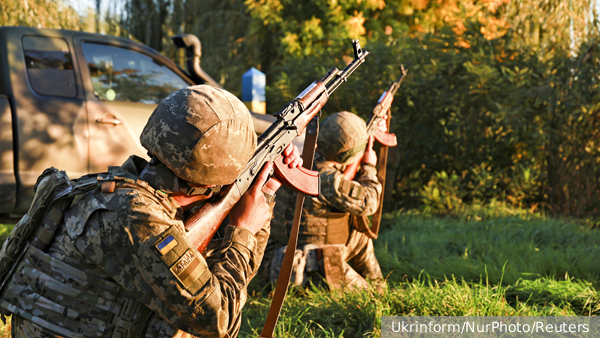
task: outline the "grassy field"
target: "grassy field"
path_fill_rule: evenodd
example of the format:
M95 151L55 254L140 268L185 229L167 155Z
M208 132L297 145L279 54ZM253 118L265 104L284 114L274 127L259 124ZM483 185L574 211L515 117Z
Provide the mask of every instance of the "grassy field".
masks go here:
M383 231L376 242L376 251L389 287L382 296L371 290L356 292L329 292L314 288L295 288L289 292L276 333L276 337L380 337L380 317L384 315L456 316L468 315L491 316L517 316L600 315L600 295L597 291L600 281L600 233L591 221L560 220L528 215L516 217L489 217L483 220L472 220L480 217L437 218L405 213L401 214L388 214L384 220ZM264 323L270 302L268 290L258 290L251 284L251 294L245 307L240 337L258 337ZM1 226L0 239L5 234L10 226ZM5 331L0 338L10 336Z
M388 214L384 222L383 232L375 243L377 255L388 281L389 289L381 297L372 291L354 292L328 292L311 288L293 290L287 298L277 331L276 337L380 337L380 317L384 315L452 316L519 316L600 315L600 295L597 291L600 271L600 231L593 230L593 222L548 219L539 216L497 217L475 221L478 217L466 217L462 220L405 214ZM262 327L271 301L262 292L250 298L245 309L241 337L257 337Z

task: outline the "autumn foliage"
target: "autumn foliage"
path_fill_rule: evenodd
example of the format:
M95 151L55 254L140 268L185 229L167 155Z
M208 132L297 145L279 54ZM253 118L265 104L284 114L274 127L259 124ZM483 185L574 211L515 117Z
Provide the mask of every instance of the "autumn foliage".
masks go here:
M202 67L226 88L237 94L241 92L240 77L248 69L254 66L267 74L267 104L269 112L275 112L316 78L334 66L341 68L351 59L350 39L360 39L362 46L373 53L350 81L330 99L324 114L346 109L367 117L383 90L399 75L398 66L403 63L410 71L394 101L392 127L400 144L390 152L387 209L420 208L434 213L452 214L470 206L502 205L506 207L576 216L597 214L600 206L600 111L598 27L591 0L204 0L126 0L121 8L113 7L104 16L107 33L134 38L155 48L179 62L183 62L183 52L172 47L169 36L180 33L195 33L203 43ZM0 15L5 24L42 25L46 23L28 19L7 21L7 10L14 10L13 2L0 0ZM76 23L60 24L48 22L48 26L78 28ZM60 2L46 1L54 8L63 8Z

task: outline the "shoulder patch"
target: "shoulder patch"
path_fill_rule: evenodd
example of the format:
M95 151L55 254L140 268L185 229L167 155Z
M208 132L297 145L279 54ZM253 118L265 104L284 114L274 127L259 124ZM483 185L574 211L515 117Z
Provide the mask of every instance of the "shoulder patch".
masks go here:
M208 269L206 263L198 258L190 248L170 269L174 275L183 285L186 289L190 289L190 288Z
M203 285L207 282L211 275L206 262L202 256L193 248L189 245L183 236L176 228L172 226L162 234L153 246L156 253L160 258L169 268L174 277L178 280L185 289L193 295L198 292Z
M170 251L172 249L178 244L177 240L171 235L169 235L163 240L159 242L156 246L160 254L164 255Z

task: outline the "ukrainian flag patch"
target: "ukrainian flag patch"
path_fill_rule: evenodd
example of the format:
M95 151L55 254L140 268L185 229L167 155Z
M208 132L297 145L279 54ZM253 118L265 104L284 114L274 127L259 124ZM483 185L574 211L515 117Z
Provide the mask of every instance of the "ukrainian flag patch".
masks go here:
M172 236L174 235L169 235L164 239L157 244L156 243L156 247L161 254L164 255L168 253L173 248L178 245L178 243L174 237Z

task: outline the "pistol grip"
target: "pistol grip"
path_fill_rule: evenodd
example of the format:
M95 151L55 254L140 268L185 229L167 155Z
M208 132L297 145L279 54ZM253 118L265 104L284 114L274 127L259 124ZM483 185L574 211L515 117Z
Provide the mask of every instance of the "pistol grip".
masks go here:
M283 163L283 156L280 155L274 162L275 178L295 191L300 192L315 197L319 196L320 188L320 177L318 172L301 167L290 169L287 164Z
M394 147L398 144L397 143L396 135L391 133L385 133L378 130L378 131L375 132L374 136L377 141L384 146L389 147Z

